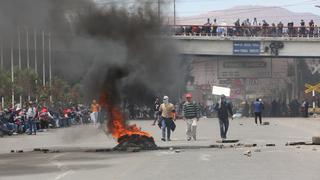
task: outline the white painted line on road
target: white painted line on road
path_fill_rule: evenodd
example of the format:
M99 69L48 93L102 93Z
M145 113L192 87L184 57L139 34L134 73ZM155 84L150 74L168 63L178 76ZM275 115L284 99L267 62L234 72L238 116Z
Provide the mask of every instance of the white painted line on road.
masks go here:
M200 159L202 161L210 161L210 159L211 155L207 154L201 154Z
M65 177L65 176L73 174L75 172L72 170L68 170L70 171L67 171L59 175L55 178L55 180L59 180Z
M57 160L56 159L60 157L69 154L67 153L65 154L60 154L56 155L49 159L50 163L58 168L61 172L59 175L54 178L54 180L58 180L62 179L67 176L75 173L76 172L68 167L68 166L61 162Z

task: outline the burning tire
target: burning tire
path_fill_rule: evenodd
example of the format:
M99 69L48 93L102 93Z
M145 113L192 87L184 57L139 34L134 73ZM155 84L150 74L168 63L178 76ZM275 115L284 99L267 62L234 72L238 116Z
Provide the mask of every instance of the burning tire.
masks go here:
M153 138L151 137L144 136L142 135L135 134L133 135L125 135L119 138L118 141L119 144L115 147L114 146L113 150L124 151L126 151L131 148L136 148L142 150L154 150L158 149L157 145L155 143Z

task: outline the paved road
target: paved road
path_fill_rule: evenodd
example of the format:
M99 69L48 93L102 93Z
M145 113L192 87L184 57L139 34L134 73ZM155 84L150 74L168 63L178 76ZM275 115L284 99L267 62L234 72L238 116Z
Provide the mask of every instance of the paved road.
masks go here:
M289 141L310 141L312 136L320 134L320 119L304 119L300 118L292 119L278 118L276 119L264 119L270 122L270 126L255 126L252 119L243 119L231 121L229 139L239 139L242 144L257 143L259 147L249 148L236 148L216 149L208 148L194 149L188 148L177 152L173 150L164 150L133 153L113 152L93 153L83 152L79 149L111 148L116 145L114 140L91 126L77 127L47 131L34 136L19 136L0 138L0 180L51 179L55 180L66 179L127 179L162 179L222 179L226 180L245 179L279 180L290 179L318 180L320 176L320 146L308 146L288 147L284 144ZM177 130L173 134L171 142L160 142L160 130L155 126L151 126L151 121L135 121L142 129L152 133L158 146L178 147L182 146L193 147L214 145L219 138L218 124L216 119L202 119L198 128L198 140L189 142L185 141L185 125L183 121L177 121ZM28 152L37 147L65 150L59 153L50 153ZM12 149L16 150L23 149L25 153L8 153ZM242 155L248 150L252 151L252 157ZM277 144L275 147L265 147L267 143ZM255 152L258 148L262 152Z

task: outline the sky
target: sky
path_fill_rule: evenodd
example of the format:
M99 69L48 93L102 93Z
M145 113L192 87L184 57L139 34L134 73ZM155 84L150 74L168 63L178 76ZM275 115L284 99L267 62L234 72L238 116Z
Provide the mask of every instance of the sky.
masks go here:
M283 7L291 11L298 12L309 12L320 16L320 8L315 7L315 5L320 5L320 0L176 0L176 12L178 17L197 15L203 12L219 10L231 8L235 6L251 5L268 6L278 6Z
M259 5L260 6L275 6L282 7L294 12L309 12L320 16L320 8L315 7L315 5L320 5L320 0L176 0L176 13L178 17L181 17L197 15L208 12L209 11L213 11L227 9L237 6ZM93 1L109 4L109 3L128 4L128 5L133 4L135 0L95 0ZM163 10L167 13L173 13L173 4L174 0L161 0L159 1L164 2L169 5ZM156 7L158 0L147 0L155 4ZM140 0L145 2L146 0Z

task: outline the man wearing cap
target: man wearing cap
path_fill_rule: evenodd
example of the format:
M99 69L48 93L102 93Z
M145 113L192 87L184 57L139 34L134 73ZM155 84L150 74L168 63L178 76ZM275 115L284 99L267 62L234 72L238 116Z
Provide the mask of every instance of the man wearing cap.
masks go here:
M225 95L222 95L220 99L219 103L216 104L214 109L217 111L219 120L220 134L220 135L223 141L224 140L227 138L227 134L229 126L229 121L228 117L230 113L231 117L232 117L233 114L232 109L232 105L228 102L227 101Z
M199 121L200 115L200 109L198 105L193 101L192 100L192 94L188 93L185 97L186 97L186 101L183 106L182 116L185 121L187 126L186 130L187 140L190 141L192 137L195 141L196 139L196 134L197 122Z
M171 125L173 120L175 120L175 109L173 104L171 103L169 103L169 98L168 96L164 96L163 98L163 102L160 106L159 108L159 112L161 115L160 119L160 123L162 131L162 136L161 140L164 141L166 141L166 134L167 136L167 141L172 141L171 140L170 138L171 130Z

